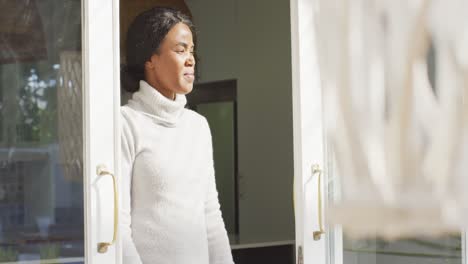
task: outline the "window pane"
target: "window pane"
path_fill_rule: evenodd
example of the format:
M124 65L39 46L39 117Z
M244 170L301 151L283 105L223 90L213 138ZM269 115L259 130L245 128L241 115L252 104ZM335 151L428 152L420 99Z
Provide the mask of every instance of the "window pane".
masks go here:
M0 262L53 259L63 259L55 263L83 263L84 247L83 214L82 134L81 71L81 0L16 0L14 1L1 1L0 18Z
M330 264L462 264L462 240L460 235L449 236L431 239L426 237L396 240L394 241L385 241L378 238L374 238L363 240L356 240L340 234L337 229L330 227L328 231L328 254L330 257ZM329 201L332 203L339 198L340 183L335 166L333 153L326 152L328 163L328 173L327 186Z

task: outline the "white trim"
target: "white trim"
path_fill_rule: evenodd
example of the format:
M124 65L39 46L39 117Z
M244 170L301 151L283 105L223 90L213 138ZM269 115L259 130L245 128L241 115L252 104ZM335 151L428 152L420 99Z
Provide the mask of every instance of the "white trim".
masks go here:
M341 199L340 194L340 183L338 180L337 170L333 156L326 141L325 142L325 159L327 160L325 170L325 175L327 175L324 181L328 183L327 189L326 202L328 204L333 203ZM327 264L343 264L343 255L344 251L343 244L343 231L341 226L337 225L328 227L329 234L327 237ZM329 193L330 187L333 188Z
M85 264L115 264L118 252L115 245L109 246L107 253L97 253L97 246L99 242L111 242L113 235L114 191L111 177L97 177L96 168L101 164L105 165L110 171L115 172L115 146L114 123L115 101L114 96L116 75L115 56L115 28L113 19L115 15L115 0L83 0L82 20L83 30L83 80L83 96L84 118L83 122L84 134L84 172L85 228Z
M298 6L298 0L290 0L290 7L291 29L291 60L292 78L293 122L293 133L294 173L293 197L294 205L295 227L295 240L296 242L295 249L296 262L297 264L298 248L303 246L303 216L302 205L303 198L302 154L302 147L301 112L300 99L301 95L300 86L300 80L299 35Z
M463 230L461 234L462 250L462 254L461 252L462 258L462 264L468 264L467 259L468 261L467 248L467 231L465 230Z
M122 198L122 194L120 182L120 168L121 152L120 107L121 101L120 94L120 23L120 0L113 0L113 20L112 18L113 24L113 55L114 63L113 61L114 69L113 67L114 75L114 97L113 95L114 103L114 109L113 113L114 123L114 148L115 152L114 159L114 169L117 179L119 194L120 194L119 201L119 210L120 212ZM122 255L122 247L123 247L120 235L120 226L119 228L116 245L116 263L121 264L123 260Z
M326 202L327 196L324 186L326 182L323 178L321 186L317 186L315 178L305 188L306 179L312 176L312 165L317 163L323 171L325 167L322 105L322 98L317 56L315 49L315 43L313 13L313 0L290 0L291 20L291 32L293 91L293 114L294 158L296 217L296 235L297 247L303 245L304 264L325 264L327 260L327 233L318 241L313 240L312 233L319 229L318 212L318 196L317 187L321 188L321 200Z
M327 264L343 264L343 254L344 250L343 245L343 232L341 227L339 226L335 226L337 227L331 227L332 231L332 236L326 236L330 239L327 242L327 249L328 247L327 257L328 259Z
M295 244L295 241L293 240L286 240L284 241L269 242L261 243L241 244L235 245L231 245L231 249L233 250L242 249L254 248L269 247L279 246L286 245L291 245Z
M90 175L88 175L90 162L89 157L89 144L88 140L90 137L87 120L89 120L90 115L88 101L85 99L88 98L88 91L87 87L89 87L88 72L88 59L87 52L89 49L87 33L89 30L89 26L86 19L88 12L88 0L81 0L81 12L82 34L82 103L83 111L82 115L83 155L83 189L84 217L83 221L84 225L84 241L85 263L89 263L90 259L90 254L89 254L91 246L90 243L91 222L90 198L87 196L90 192Z

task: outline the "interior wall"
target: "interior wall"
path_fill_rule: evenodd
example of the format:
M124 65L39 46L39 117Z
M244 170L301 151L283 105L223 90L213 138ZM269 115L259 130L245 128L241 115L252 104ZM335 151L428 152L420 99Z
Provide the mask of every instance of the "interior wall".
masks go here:
M292 193L293 187L293 145L291 56L290 19L289 1L285 0L278 1L260 0L238 0L239 39L239 123L239 168L241 180L241 191L245 195L241 199L241 216L240 223L241 237L247 241L251 240L255 242L294 239L294 225Z
M292 193L293 179L292 89L291 70L290 18L289 1L247 0L187 0L188 4L199 32L199 42L197 48L200 60L197 65L200 69L200 82L204 82L234 78L238 80L238 147L240 207L239 217L240 243L258 243L276 241L294 240L294 225Z
M198 82L204 82L229 79L234 79L239 77L239 50L237 14L237 0L186 0L187 4L192 14L197 31L198 42L196 50L198 58L197 65L199 75Z

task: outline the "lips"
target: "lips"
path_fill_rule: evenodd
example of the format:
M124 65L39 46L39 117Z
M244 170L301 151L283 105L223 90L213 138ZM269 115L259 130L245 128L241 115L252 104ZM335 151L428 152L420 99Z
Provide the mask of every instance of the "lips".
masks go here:
M189 81L193 81L195 77L194 78L194 73L184 73L184 78Z

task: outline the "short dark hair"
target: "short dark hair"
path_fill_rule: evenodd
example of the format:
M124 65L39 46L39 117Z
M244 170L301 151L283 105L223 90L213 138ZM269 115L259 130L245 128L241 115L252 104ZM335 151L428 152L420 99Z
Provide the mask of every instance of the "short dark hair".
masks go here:
M175 9L164 7L155 7L140 14L135 18L128 29L126 41L126 65L123 66L121 72L121 84L125 90L132 93L138 91L139 87L139 81L144 79L144 65L154 54L158 54L160 45L167 34L177 23L182 23L188 26L192 33L195 43L196 39L196 32L193 23L189 17L181 12Z

